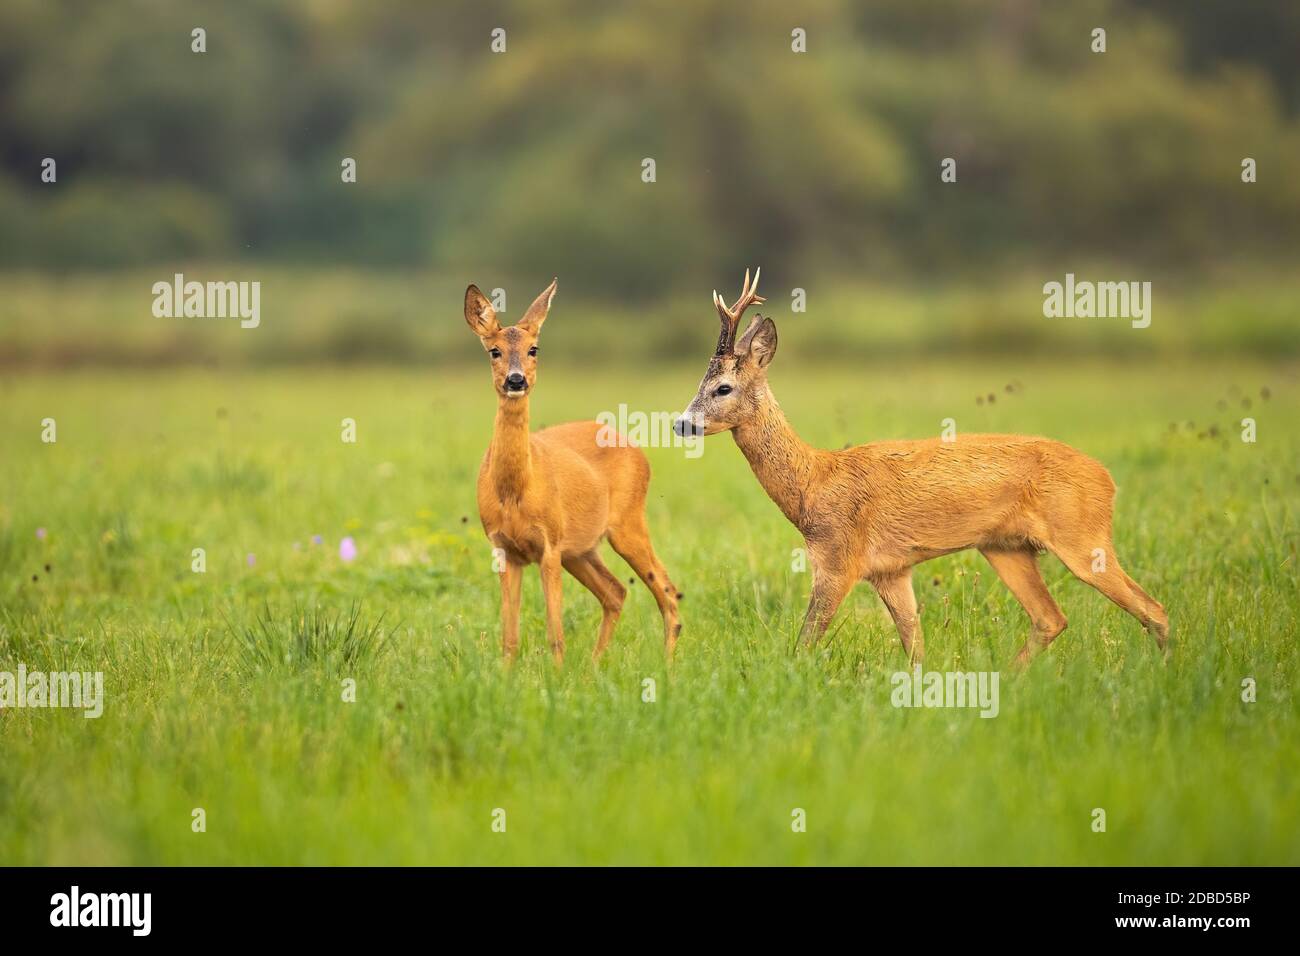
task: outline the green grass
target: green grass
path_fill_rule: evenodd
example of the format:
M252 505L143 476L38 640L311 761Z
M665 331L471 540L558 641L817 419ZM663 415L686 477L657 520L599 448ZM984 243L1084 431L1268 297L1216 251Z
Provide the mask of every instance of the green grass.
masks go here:
M889 675L905 667L892 624L865 584L842 607L833 639L816 652L791 652L810 582L790 565L799 537L765 496L729 437L710 438L700 459L654 448L649 519L657 550L686 596L677 663L664 667L658 612L638 583L603 663L589 661L599 616L595 600L566 577L567 664L557 672L546 653L536 570L525 576L522 659L508 672L498 662L497 582L475 512L474 481L494 406L485 369L21 373L0 383L0 668L104 670L107 704L98 721L63 710L0 710L0 862L27 864L621 863L1300 864L1300 814L1296 556L1300 458L1296 367L1256 364L904 363L854 366L778 355L771 378L788 416L807 439L823 445L935 434L948 416L964 431L1021 431L1056 436L1107 463L1119 484L1115 541L1129 572L1171 612L1175 645L1166 663L1134 621L1045 557L1044 574L1071 622L1063 637L1020 678L1004 672L1028 624L980 556L968 553L926 564L917 573L930 669L1004 670L1000 714L892 708ZM534 427L618 408L677 410L692 396L703 362L677 367L544 368L532 409ZM1258 419L1258 443L1241 443L1239 419ZM340 442L341 418L357 419L359 443ZM58 443L40 443L40 421L57 419ZM191 572L191 549L206 548L207 573ZM342 536L356 539L356 561L339 559ZM1258 681L1258 702L1240 700L1245 677ZM807 833L791 832L793 808L807 811ZM194 807L206 810L207 832L190 831ZM493 809L507 810L507 833L492 832ZM1107 810L1106 833L1091 830L1095 807ZM657 701L642 702L645 679L657 681ZM347 678L356 680L356 703L341 700Z

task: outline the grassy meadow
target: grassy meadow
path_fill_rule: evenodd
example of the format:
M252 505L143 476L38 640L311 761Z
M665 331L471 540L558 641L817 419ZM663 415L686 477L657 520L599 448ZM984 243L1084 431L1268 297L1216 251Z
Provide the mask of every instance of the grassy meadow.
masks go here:
M892 708L890 674L906 668L893 627L870 586L860 585L840 611L832 637L814 652L793 650L810 583L791 567L799 537L764 494L728 435L709 439L700 458L654 447L650 525L657 550L685 595L678 660L664 667L658 612L638 582L603 662L589 660L600 614L594 598L565 576L566 664L557 672L546 651L537 570L525 575L522 658L509 672L499 663L498 586L475 510L474 481L495 405L484 367L11 371L0 385L0 670L103 670L106 702L101 719L57 709L0 710L0 862L8 864L1300 864L1300 810L1296 555L1300 468L1296 366L1255 360L923 360L858 364L779 354L770 377L789 418L807 439L825 446L936 433L948 416L964 431L1020 431L1055 436L1106 462L1119 484L1115 542L1128 571L1170 611L1174 645L1167 663L1133 620L1045 556L1044 573L1071 627L1023 676L1005 669L1028 629L1024 614L977 553L936 560L916 572L930 669L1002 670L1000 714ZM544 358L531 412L535 427L618 408L680 410L693 394L704 361L570 367ZM1258 420L1258 442L1239 440L1242 416ZM57 443L40 442L43 418L57 420ZM357 443L340 441L342 418L356 419ZM1257 681L1257 701L1242 702L1242 679ZM1093 808L1106 809L1106 833L1093 832ZM205 548L206 572L192 571L192 549ZM792 832L793 809L806 811L807 832ZM609 566L626 579L631 571L606 547ZM206 811L206 832L191 830L193 809ZM343 702L343 680L356 680L356 702ZM506 832L492 830L495 809L506 810Z
M1300 586L1300 270L1300 4L823 0L809 5L575 1L549 17L527 0L150 2L138 16L74 0L0 5L0 865L518 864L1300 864ZM552 666L536 568L524 574L521 659L501 663L498 578L477 515L475 482L496 407L482 348L461 317L467 282L478 283L508 324L558 275L531 407L534 428L611 412L674 414L691 401L718 333L710 289L734 302L746 267L763 267L761 292L782 336L769 377L789 420L822 448L959 431L1047 434L1107 464L1119 487L1114 539L1123 566L1171 615L1172 651L1166 658L1130 617L1045 555L1041 567L1070 627L1023 675L1008 669L1030 622L978 552L946 556L915 571L929 671L1000 672L998 713L893 707L894 676L908 665L875 590L860 583L817 648L797 641L811 583L797 552L802 544L727 435L706 439L703 455L652 446L651 538L685 600L676 661L668 668L653 597L634 584L607 656L591 661L601 611L590 593L565 576L566 662ZM6 704L17 672L102 672L104 713ZM258 289L255 329L217 307L166 309L152 290L180 280ZM1044 310L1047 284L1146 290L1117 309Z

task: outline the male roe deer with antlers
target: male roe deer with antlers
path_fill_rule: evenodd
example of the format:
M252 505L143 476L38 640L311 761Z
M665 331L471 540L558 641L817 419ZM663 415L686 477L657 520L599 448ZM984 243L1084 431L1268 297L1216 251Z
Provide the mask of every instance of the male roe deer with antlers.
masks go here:
M498 405L492 440L481 466L476 490L483 529L505 563L500 575L503 654L509 662L518 650L522 569L528 564L539 563L546 607L547 636L557 663L563 660L561 569L566 570L594 594L602 606L603 616L593 657L599 657L607 647L624 602L627 590L601 559L598 546L605 537L651 590L663 616L666 654L671 657L680 629L677 592L652 548L644 514L650 471L644 451L627 443L598 440L605 426L594 420L558 425L529 434L528 398L536 379L539 334L558 284L554 280L530 306L517 325L502 329L493 306L474 284L467 287L464 316L489 356Z
M873 583L895 623L905 652L916 663L924 651L911 575L914 564L971 547L980 550L1029 615L1034 629L1015 660L1021 666L1066 629L1067 620L1047 590L1036 562L1039 549L1055 552L1071 572L1138 619L1164 650L1169 625L1164 609L1122 570L1113 550L1111 527L1115 486L1105 466L1064 444L1043 438L1014 435L966 435L953 440L881 441L837 451L820 450L804 443L787 422L766 380L766 369L776 352L777 334L773 320L756 315L737 343L737 326L748 306L763 303L747 270L740 298L729 308L715 290L714 303L721 319L721 335L697 394L675 426L679 434L709 435L729 430L765 490L804 537L814 585L802 632L811 643L824 633L837 608L856 582L865 579Z

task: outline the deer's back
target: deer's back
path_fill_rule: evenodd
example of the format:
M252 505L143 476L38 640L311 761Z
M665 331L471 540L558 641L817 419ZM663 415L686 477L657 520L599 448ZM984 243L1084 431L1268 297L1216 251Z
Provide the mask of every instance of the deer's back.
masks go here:
M649 465L644 453L620 435L615 435L612 441L607 427L593 420L566 423L543 429L532 435L534 451L563 471L587 476L615 497L637 489L643 493L649 478Z
M543 541L555 542L565 554L583 554L596 546L612 524L617 524L629 510L643 508L650 468L643 452L634 446L596 441L601 425L593 421L567 423L540 430L529 437L533 476L522 498L501 502L488 478L489 459L486 455L480 472L479 505L484 528L490 538L525 562L538 560Z
M1043 542L1054 527L1072 527L1109 520L1115 486L1104 465L1065 444L1049 439L1020 435L970 434L952 440L879 441L832 454L826 512L841 514L841 531L881 541L895 541L915 553L938 554L970 547L1033 544Z

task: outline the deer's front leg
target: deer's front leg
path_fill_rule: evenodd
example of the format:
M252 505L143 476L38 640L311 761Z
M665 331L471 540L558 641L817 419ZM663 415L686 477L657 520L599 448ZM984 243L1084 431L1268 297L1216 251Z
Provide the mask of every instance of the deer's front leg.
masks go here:
M556 664L563 663L564 643L562 617L562 563L559 549L548 549L543 555L540 564L542 584L546 607L548 639Z
M918 614L911 569L872 581L897 627L903 648L909 659L909 664L920 664L924 654L924 643Z
M522 573L522 566L507 560L500 574L501 590L501 610L503 655L507 663L512 662L517 653L519 644L519 627Z
M826 630L837 609L856 581L855 573L840 566L810 556L813 572L813 587L803 625L802 634L807 645L813 645Z

